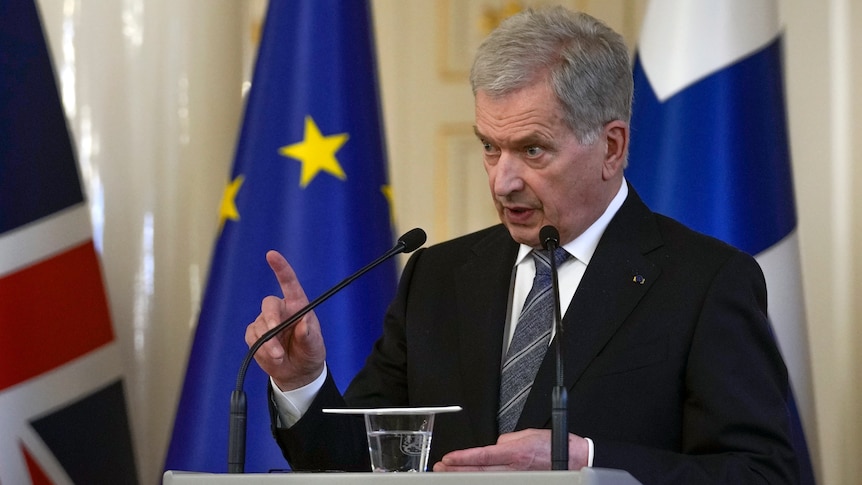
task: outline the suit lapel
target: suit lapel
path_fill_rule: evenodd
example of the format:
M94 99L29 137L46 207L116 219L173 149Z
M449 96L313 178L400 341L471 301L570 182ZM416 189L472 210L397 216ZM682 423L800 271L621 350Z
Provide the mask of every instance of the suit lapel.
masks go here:
M458 282L457 321L462 322L459 326L459 354L461 358L461 368L465 408L470 415L477 443L495 442L497 436L496 415L498 405L499 377L502 354L502 346L511 274L518 247L502 225L473 247L474 256L457 270Z
M564 334L564 376L566 387L571 391L590 364L616 332L659 275L661 269L644 257L645 253L660 245L661 240L652 215L630 186L629 196L606 229L563 320ZM550 395L556 380L554 342L551 346L539 370L517 428L546 427L550 421Z

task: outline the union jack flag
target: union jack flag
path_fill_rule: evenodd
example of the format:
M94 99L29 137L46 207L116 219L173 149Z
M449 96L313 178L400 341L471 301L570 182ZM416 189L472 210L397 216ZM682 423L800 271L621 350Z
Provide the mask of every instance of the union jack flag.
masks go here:
M0 484L138 483L123 388L122 362L112 326L86 203L39 16L34 0L5 0L0 3Z

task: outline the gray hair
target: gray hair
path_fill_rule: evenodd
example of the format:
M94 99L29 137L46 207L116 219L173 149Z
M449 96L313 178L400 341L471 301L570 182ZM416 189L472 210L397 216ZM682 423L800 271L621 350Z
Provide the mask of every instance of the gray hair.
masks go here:
M491 96L502 96L527 86L546 75L565 115L565 120L582 144L594 143L604 124L614 120L630 121L631 115L633 84L628 49L622 37L598 19L557 6L551 8L529 9L507 19L487 37L478 49L471 71L470 80L474 95L480 90Z

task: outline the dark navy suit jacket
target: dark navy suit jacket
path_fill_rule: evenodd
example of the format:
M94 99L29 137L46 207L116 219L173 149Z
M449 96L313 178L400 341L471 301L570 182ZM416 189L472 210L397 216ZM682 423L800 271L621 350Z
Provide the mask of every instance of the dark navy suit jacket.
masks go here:
M694 232L669 218L650 212L630 186L629 196L605 231L564 318L565 376L568 392L568 430L595 442L594 466L627 470L643 483L797 483L797 466L789 439L786 370L769 329L766 313L766 288L762 272L752 257L716 240ZM320 413L324 407L343 407L462 405L463 412L438 415L433 432L431 465L451 450L494 444L497 438L496 416L503 337L512 270L518 247L502 224L415 252L405 267L397 295L386 314L383 336L342 398L330 377L306 415L290 429L272 429L293 469L370 470L363 420ZM516 429L550 427L550 397L554 379L553 351L547 353Z

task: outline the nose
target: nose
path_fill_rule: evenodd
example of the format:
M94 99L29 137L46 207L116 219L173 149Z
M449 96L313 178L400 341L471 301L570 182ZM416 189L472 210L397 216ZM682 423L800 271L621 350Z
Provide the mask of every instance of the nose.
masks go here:
M492 178L494 194L500 197L505 197L514 192L522 190L524 186L522 175L523 164L519 161L517 157L507 152L503 152L499 158L496 165L492 169Z

